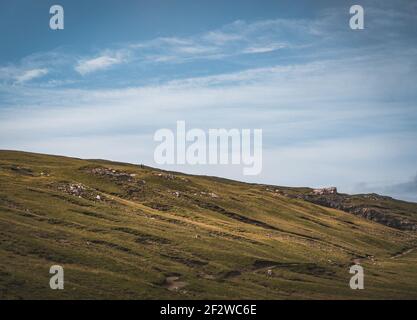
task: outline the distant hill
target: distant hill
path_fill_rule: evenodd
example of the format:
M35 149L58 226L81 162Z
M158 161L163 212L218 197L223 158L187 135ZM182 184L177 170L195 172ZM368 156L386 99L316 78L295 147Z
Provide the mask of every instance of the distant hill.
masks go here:
M214 177L196 176L158 170L149 167L99 160L88 160L12 151L0 151L0 299L223 299L417 299L417 235L416 231L417 205L376 195L315 194L311 188L291 188L243 183ZM359 262L365 269L365 290L350 290L349 285L349 266ZM55 264L63 266L65 271L65 290L49 289L49 267Z

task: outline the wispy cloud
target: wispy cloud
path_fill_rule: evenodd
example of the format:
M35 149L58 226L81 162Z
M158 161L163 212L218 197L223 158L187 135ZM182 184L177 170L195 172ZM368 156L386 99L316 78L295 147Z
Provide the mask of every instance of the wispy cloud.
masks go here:
M287 47L285 44L270 44L272 45L262 46L252 46L244 49L243 52L244 53L252 54L255 53L265 53L270 52Z
M225 44L241 40L245 37L241 34L237 33L229 33L219 30L215 31L211 31L202 36L202 38L208 42L212 43L216 45L223 45Z
M102 55L94 58L88 59L80 59L75 67L75 70L82 75L84 75L101 70L106 69L114 65L120 64L126 61L126 57L121 52L117 52L112 55Z
M29 67L24 68L22 67L9 66L0 68L0 80L7 81L13 84L22 84L32 80L38 78L45 76L50 71L46 68L27 68Z
M288 47L286 32L296 33L300 34L306 27L301 27L300 24L307 25L306 21L294 21L282 19L259 21L250 23L240 20L234 22L217 29L186 37L161 37L149 41L131 44L129 45L129 49L133 56L140 57L140 61L160 63L181 63L204 59L213 60L220 60L225 58L251 54L256 55L274 51Z
M32 70L27 70L25 71L21 74L16 77L17 84L18 83L23 83L31 80L37 78L41 77L47 74L48 73L48 69L30 69Z

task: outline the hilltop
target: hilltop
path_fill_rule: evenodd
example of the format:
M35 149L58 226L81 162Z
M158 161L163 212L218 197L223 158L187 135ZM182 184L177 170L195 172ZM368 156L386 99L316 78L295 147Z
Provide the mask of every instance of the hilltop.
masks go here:
M414 227L417 220L417 204L410 203L376 195L314 194L310 188L293 188L244 183L215 177L196 176L164 171L144 166L100 160L87 160L13 151L0 151L0 299L11 299L271 299L382 299L417 298L417 234ZM349 266L358 262L365 268L365 290L350 290L349 285ZM63 265L65 272L65 290L59 291L49 289L49 267L54 264Z

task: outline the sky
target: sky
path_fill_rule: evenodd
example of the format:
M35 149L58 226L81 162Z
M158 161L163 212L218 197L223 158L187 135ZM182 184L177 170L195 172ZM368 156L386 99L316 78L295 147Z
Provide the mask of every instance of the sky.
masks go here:
M417 202L417 1L336 1L220 0L78 1L17 0L0 2L0 149L19 150L88 158L101 158L147 165L190 173L220 176L243 181L291 186L337 186L340 192L355 193L375 192ZM259 176L243 176L241 166L235 165L157 165L153 157L157 143L153 139L154 132L162 128L175 129L178 120L186 121L187 128L263 129L263 170ZM49 7L59 3L64 9L64 30L49 29ZM364 30L351 30L349 8L354 4L360 4L365 10Z

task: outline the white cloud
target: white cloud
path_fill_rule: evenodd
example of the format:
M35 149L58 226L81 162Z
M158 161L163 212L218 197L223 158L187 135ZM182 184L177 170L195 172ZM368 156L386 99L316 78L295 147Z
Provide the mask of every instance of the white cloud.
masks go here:
M187 54L200 54L214 52L216 51L216 48L212 47L203 46L197 45L193 45L195 46L180 46L176 48L176 51Z
M243 38L243 36L239 34L233 33L228 33L220 31L210 31L203 36L203 39L214 44L218 45L222 45L224 44L244 39Z
M123 63L126 60L123 54L119 53L114 54L116 55L104 55L94 58L85 60L80 60L76 66L75 70L82 75L84 75L101 70L106 69L114 65Z
M48 73L48 69L42 68L44 69L35 69L27 70L22 73L18 75L17 75L15 79L17 83L23 83L39 77L41 77L47 74Z
M282 44L272 44L274 45L262 46L255 46L249 47L243 50L243 53L253 54L260 53L266 53L271 52L287 47L286 45Z

